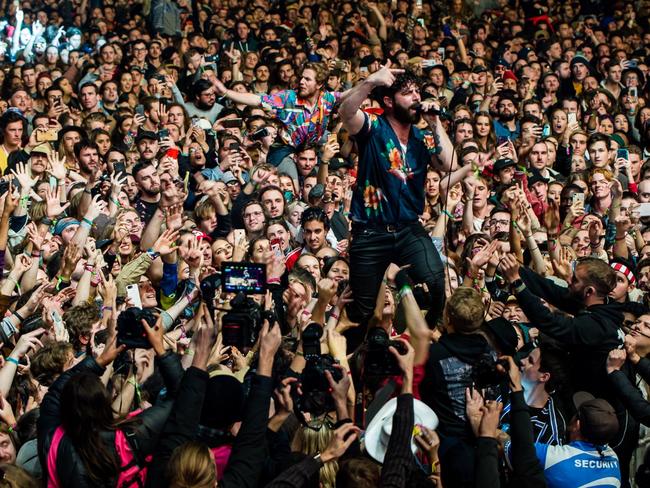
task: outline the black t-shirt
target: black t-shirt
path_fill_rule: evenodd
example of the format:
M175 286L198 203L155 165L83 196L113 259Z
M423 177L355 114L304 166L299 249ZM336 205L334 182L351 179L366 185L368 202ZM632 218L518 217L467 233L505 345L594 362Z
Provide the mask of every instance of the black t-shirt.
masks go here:
M138 197L133 206L146 226L152 218L158 206L158 203L152 203L146 202L142 200Z

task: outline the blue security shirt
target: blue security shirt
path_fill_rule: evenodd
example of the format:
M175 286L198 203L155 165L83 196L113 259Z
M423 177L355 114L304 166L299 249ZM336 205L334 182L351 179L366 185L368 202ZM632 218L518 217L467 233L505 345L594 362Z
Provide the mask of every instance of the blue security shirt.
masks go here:
M574 488L590 486L602 488L617 488L621 486L621 478L618 458L614 451L608 446L603 446L603 456L599 453L594 444L581 441L575 441L566 445L558 446L536 443L535 447L537 456L544 470L544 474L548 488Z
M392 224L416 222L424 210L424 187L427 170L433 156L439 152L439 145L432 134L412 126L405 151L387 119L383 116L365 114L365 120L362 128L355 138L359 151L359 160L357 176L357 186L353 195L351 210L352 220L359 223L388 225Z

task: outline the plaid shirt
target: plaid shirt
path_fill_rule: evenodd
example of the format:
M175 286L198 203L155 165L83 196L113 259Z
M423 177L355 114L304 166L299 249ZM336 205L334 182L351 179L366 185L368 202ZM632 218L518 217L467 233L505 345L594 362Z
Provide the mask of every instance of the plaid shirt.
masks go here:
M306 143L318 143L325 133L330 117L335 105L340 101L340 92L322 92L315 106L311 108L307 106L307 101L300 99L295 90L285 90L276 93L262 96L262 106L273 113L276 118L284 124L284 129L280 135L286 144L296 147Z

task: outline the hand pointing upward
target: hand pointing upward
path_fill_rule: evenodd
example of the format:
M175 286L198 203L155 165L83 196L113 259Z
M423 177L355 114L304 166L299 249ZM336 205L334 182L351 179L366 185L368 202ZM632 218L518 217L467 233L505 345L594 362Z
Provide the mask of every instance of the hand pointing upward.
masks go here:
M367 82L371 84L376 87L379 86L390 86L394 83L396 75L404 73L404 69L397 69L391 68L392 63L390 58L383 67L379 70L368 77Z

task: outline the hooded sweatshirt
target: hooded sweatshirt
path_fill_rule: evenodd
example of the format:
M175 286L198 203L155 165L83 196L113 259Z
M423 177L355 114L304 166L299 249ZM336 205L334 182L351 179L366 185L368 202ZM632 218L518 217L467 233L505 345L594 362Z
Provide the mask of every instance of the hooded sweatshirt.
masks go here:
M496 359L496 354L489 345L483 335L477 334L464 334L452 333L442 337L439 342L431 345L428 361L425 368L425 376L420 387L420 393L423 401L435 411L439 418L440 423L438 431L444 436L466 437L471 439L474 437L465 413L465 389L473 385L472 376L473 366L483 357L490 355Z

